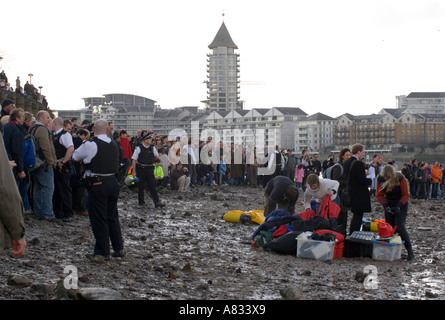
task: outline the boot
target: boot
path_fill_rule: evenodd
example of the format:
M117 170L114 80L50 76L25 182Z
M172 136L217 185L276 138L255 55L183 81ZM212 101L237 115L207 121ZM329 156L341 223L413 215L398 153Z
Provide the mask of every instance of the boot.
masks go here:
M155 203L155 208L162 207L166 206L165 205L165 204L159 201L160 202Z
M414 254L410 241L406 241L405 243L405 247L408 253L407 261L411 262L414 261L415 257L414 259Z

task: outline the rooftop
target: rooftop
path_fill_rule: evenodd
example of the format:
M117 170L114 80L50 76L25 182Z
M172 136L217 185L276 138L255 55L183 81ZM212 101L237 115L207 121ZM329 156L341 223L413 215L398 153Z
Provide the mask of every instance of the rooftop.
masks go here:
M234 43L226 27L224 22L223 22L213 41L209 46L209 49L213 49L219 47L224 47L238 49L237 45Z

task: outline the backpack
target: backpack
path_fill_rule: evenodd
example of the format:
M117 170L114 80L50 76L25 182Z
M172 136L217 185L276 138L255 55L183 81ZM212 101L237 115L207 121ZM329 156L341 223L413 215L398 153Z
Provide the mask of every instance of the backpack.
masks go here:
M44 159L43 161L37 154L39 149L38 143L37 143L33 134L28 134L25 136L24 145L24 154L23 152L24 165L27 169L30 172L41 167L44 163Z
M335 166L339 166L340 168L340 173L341 171L340 178L343 175L344 169L342 165L338 163L335 163L335 164L329 167L325 170L324 170L323 174L323 178L326 179L332 179L332 170Z

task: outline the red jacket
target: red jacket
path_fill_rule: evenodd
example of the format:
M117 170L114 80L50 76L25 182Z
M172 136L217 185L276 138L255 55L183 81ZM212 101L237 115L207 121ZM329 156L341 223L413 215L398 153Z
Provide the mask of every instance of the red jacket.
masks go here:
M407 179L405 178L403 179L402 179L399 186L401 190L401 199L399 200L403 205L407 203L410 197L410 195L408 191ZM378 178L377 183L376 189L377 191L376 198L379 202L380 204L385 205L386 203L385 195L384 194L384 190L380 190L381 183L380 182Z
M121 138L120 144L123 150L124 158L124 159L128 159L132 157L132 155L131 146L129 141L128 138Z

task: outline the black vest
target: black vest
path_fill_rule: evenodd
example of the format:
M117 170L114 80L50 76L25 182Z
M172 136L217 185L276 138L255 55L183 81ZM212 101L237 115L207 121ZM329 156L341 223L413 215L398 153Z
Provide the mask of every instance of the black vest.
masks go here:
M91 161L88 168L92 173L99 174L114 174L118 173L119 163L119 150L116 142L113 140L109 143L108 143L96 137L92 139L92 142L96 143L98 149L96 154Z
M57 134L52 136L54 146L56 154L57 159L64 157L67 149L59 142L61 136L67 132L67 131L63 130Z
M153 150L153 145L150 145L147 149L145 146L141 145L139 145L140 151L138 158L137 163L143 165L152 165L154 164L155 156Z

